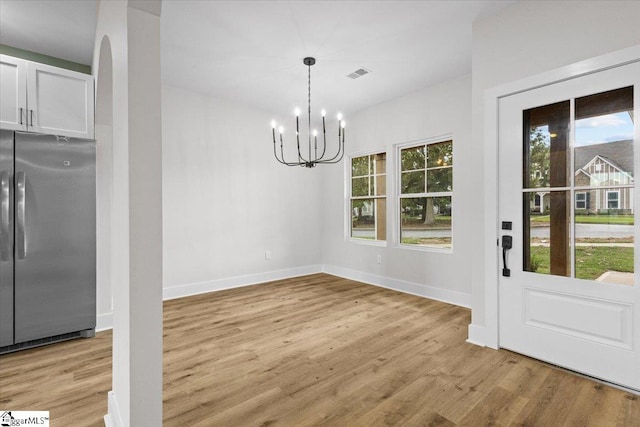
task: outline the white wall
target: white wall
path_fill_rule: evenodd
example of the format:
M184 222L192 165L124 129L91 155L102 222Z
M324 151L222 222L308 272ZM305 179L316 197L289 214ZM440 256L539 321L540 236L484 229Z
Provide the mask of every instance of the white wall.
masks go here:
M472 83L473 87L473 141L469 155L478 159L496 154L485 149L484 132L484 93L487 89L640 43L640 2L596 1L566 2L554 1L516 2L497 14L476 22L473 29ZM494 171L484 171L482 162L478 161L476 167L469 171L473 189L470 193L473 205L479 214L472 217L475 238L473 242L473 273L472 326L470 330L471 339L480 343L484 341L482 329L488 316L496 315L485 311L485 275L488 269L498 269L493 265L485 266L485 242L495 241L497 235L485 235L483 229L485 221L496 221L496 218L486 218L482 213L486 197L491 195L484 189L484 183Z
M162 100L163 130L163 168L164 262L163 281L167 298L317 271L322 261L321 238L322 233L320 171L281 165L274 160L270 123L275 117L264 111L169 86L163 86ZM271 251L271 260L265 260L265 251Z
M468 171L476 166L476 160L471 155L471 76L464 76L367 109L347 118L347 134L346 149L347 155L387 150L387 189L391 189L395 180L394 145L452 133L454 144L453 253L398 248L390 238L392 223L387 221L388 244L382 247L345 240L345 174L350 162L347 158L339 165L324 168L324 216L325 226L323 256L327 271L392 288L468 306L470 302L471 284L471 271L468 263L472 256L470 240L473 232L468 218L476 214L476 209L470 201L470 192L473 186ZM387 199L387 218L393 218L397 207L392 198ZM383 262L377 265L377 255L381 255Z

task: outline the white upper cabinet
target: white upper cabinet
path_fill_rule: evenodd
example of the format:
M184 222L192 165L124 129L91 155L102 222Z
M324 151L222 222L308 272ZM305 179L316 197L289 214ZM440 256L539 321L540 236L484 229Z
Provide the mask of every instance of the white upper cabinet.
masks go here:
M90 139L94 138L94 89L92 76L42 64L0 55L1 73L2 108L0 118L0 124L3 128Z
M25 118L27 107L26 72L26 61L4 55L0 55L0 125L2 129L21 130L26 130Z

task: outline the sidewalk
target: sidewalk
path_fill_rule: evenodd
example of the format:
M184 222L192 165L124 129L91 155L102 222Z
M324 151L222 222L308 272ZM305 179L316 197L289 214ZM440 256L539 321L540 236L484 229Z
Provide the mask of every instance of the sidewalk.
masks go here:
M603 282L617 284L634 286L634 273L621 272L613 271L607 271L597 278L595 280L599 282Z

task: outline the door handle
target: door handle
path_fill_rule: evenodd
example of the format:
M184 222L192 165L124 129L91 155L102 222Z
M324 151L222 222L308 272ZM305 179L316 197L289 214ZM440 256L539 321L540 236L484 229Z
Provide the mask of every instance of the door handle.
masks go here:
M34 126L33 123L33 109L30 110L31 125L32 127Z
M512 247L512 236L509 236L506 235L502 236L502 248L503 266L502 275L505 277L510 277L510 270L507 266L507 251L511 249Z
M20 106L19 111L20 119L19 124L22 125L23 123L23 108L21 107Z
M10 196L9 191L9 177L8 172L4 171L0 173L0 261L8 261L11 244L9 237L9 200Z
M25 172L17 172L16 177L17 196L16 207L16 243L17 259L24 259L26 256L26 231L25 227L26 213L26 177Z

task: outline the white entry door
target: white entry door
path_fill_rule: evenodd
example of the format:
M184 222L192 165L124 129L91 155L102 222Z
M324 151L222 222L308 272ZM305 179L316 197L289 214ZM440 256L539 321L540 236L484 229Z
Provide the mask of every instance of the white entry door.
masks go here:
M640 127L637 122L640 109L640 61L629 64L505 97L499 100L499 187L500 245L504 245L499 270L499 340L502 347L576 371L640 391L640 251L634 249L639 238L640 192L634 178L640 170Z

